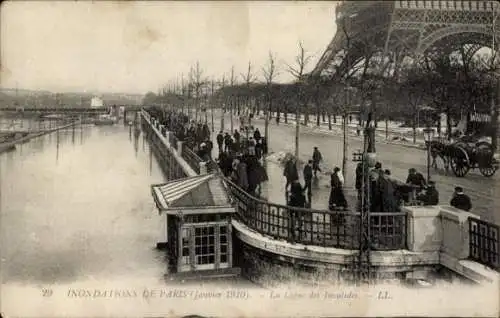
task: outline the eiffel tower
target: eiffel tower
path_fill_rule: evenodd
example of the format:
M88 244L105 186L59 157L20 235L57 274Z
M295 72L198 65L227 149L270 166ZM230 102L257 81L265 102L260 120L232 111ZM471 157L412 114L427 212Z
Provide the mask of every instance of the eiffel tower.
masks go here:
M336 8L336 16L337 32L311 73L310 76L328 75L340 78L361 61L368 58L375 53L382 54L384 64L393 64L393 69L398 69L406 56L414 60L433 50L441 54L448 54L461 47L465 47L468 54L473 54L483 47L488 47L495 51L500 51L500 26L497 26L500 9L500 1L341 1ZM359 255L353 259L352 270L358 283L369 283L372 279L370 259L371 242L370 235L371 222L370 211L366 205L370 203L369 187L367 176L368 171L364 171L365 197L361 211ZM362 159L368 154L365 135L365 151L360 155ZM496 107L491 113L495 119L497 115ZM366 159L358 160L364 163ZM385 63L387 57L389 63Z
M460 46L468 46L474 53L482 47L489 47L497 51L500 46L500 25L498 25L498 14L500 10L500 1L471 1L341 1L336 8L336 16L337 32L311 73L314 76L326 73L341 73L347 71L349 67L358 63L364 58L367 50L378 51L385 57L389 56L396 65L400 64L405 56L414 58L434 49L439 49L442 54L451 52Z

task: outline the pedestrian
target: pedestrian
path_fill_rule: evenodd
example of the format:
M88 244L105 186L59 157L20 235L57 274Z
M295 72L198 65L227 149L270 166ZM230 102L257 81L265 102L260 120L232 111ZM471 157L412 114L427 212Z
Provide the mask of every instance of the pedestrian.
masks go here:
M256 146L255 141L252 137L249 137L248 144L248 152L250 156L256 156L255 147Z
M322 160L322 156L320 150L319 152L318 147L314 147L312 158L313 160L313 170L315 178L318 171L322 172L321 171L319 164Z
M257 141L255 147L255 154L257 158L258 159L260 160L262 156L262 140L260 139L258 140Z
M225 151L228 152L231 150L232 150L232 146L233 142L231 137L228 132L226 132L224 138Z
M466 211L470 211L472 207L471 201L469 196L465 194L464 195L463 188L458 186L455 189L453 196L450 202L450 205L458 209Z
M234 132L233 136L236 144L239 146L240 140L240 134L236 128L234 131Z
M223 152L223 149L224 137L222 129L218 134L216 138L217 143L218 145L219 153Z
M341 181L339 177L340 169L341 168L336 167L335 166L334 171L331 175L331 190L329 200L329 206L330 210L334 210L336 206L337 207L340 207L347 208L347 202L344 195L343 190L343 186Z
M262 189L262 183L267 181L269 180L268 177L266 169L263 167L259 161L256 161L256 171L258 178L257 190L256 190L259 197L260 197Z
M407 178L406 183L417 187L420 191L425 187L426 183L425 179L421 173L417 172L415 168L410 168L409 171Z
M424 193L418 196L417 195L417 200L421 201L425 206L434 206L439 204L439 193L435 187L435 182L433 181L429 181Z
M239 162L237 165L238 184L243 190L247 191L248 190L249 182L248 184L247 165L245 161L240 155Z
M288 186L292 184L293 182L298 180L298 173L296 165L296 158L291 157L285 164L283 175L285 176L286 180L285 192L286 191L288 191Z
M210 160L212 159L213 142L211 140L207 138L205 142L208 156L209 156Z
M312 193L311 188L312 184L313 172L312 167L313 161L311 160L310 159L306 165L305 165L303 170L304 182L304 192L307 188L307 194L310 202L310 200L311 196L312 198Z
M382 171L381 166L378 176L378 181L377 188L378 186L379 204L379 209L376 211L383 212L400 212L400 204L399 200L397 196L396 189L394 182L390 177L390 173L387 174L384 172L389 170ZM384 220L381 224L386 224Z
M259 163L256 158L255 156L248 156L247 159L247 167L248 185L248 189L247 191L250 195L255 196L255 192L260 180L259 172L257 167Z
M303 193L303 189L301 185L297 179L291 183L290 195L288 199L287 205L291 207L302 208L306 208L306 199ZM296 236L296 231L299 230L299 237L301 236L303 212L293 209L289 209L290 216L289 229L294 239Z
M262 146L261 147L262 151L262 155L267 155L268 153L268 148L267 139L265 135L262 139L261 137L261 142Z
M255 140L256 140L258 143L261 138L261 135L259 130L260 129L256 128L253 135Z
M289 206L296 207L304 208L306 203L306 200L304 194L303 195L304 190L298 180L294 180L291 184L290 189L290 194L288 204Z

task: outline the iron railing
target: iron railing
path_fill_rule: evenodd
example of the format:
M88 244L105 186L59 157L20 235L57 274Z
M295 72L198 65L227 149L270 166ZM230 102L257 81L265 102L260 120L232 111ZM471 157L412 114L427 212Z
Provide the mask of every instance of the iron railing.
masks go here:
M348 249L359 249L360 212L317 210L302 208L298 208L271 203L252 196L232 182L226 179L230 192L236 203L238 218L247 226L261 234L277 239L281 239L291 243ZM375 250L397 250L406 248L406 213L371 213L371 248Z
M235 202L238 219L251 229L261 234L293 243L348 249L359 249L359 233L361 216L359 212L318 210L292 207L271 203L252 196L225 177L224 179ZM371 212L371 220L370 241L374 250L397 250L406 248L406 213ZM189 147L189 143L185 142L182 145L182 157L196 172L200 174L200 164L203 160ZM215 172L219 170L217 163L210 160L207 164L207 172Z
M191 167L196 173L200 174L200 164L202 161L201 159L187 144L183 143L182 146L182 157Z
M500 270L500 265L499 256L500 252L499 237L500 228L498 225L475 218L469 216L468 220L469 226L469 257L473 260L497 270Z

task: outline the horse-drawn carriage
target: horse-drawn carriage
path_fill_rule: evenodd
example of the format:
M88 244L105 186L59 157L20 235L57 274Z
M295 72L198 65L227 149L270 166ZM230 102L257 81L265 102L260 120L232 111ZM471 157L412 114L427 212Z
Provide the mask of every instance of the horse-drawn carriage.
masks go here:
M448 171L450 167L454 174L458 177L463 177L472 169L477 168L483 176L490 177L494 175L499 166L499 161L495 158L492 145L488 141L482 140L476 137L465 136L452 142L448 141L437 140L431 141L430 147L431 155L433 160L431 165L435 168L437 168L436 158L439 157L443 160L445 170Z

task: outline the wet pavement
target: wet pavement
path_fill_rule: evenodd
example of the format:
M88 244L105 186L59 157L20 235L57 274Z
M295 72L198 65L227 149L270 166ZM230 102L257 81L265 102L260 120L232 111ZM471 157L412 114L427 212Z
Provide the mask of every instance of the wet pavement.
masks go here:
M437 189L440 193L440 204L449 204L455 186L462 186L471 198L473 206L472 212L477 214L482 218L500 225L500 178L499 173L490 178L484 177L477 171L470 171L465 178L457 178L450 171L447 175L442 166L442 162L438 161L439 170L431 169L431 178L437 183ZM426 177L427 171L427 152L419 149L381 142L376 143L377 158L382 164L384 169L390 169L393 176L401 180L406 180L408 169L414 167ZM318 147L322 153L324 161L323 165L331 171L334 166L342 167L342 159L343 139L341 134L331 134L319 133L313 129L301 127L302 131L300 136L299 153L300 160L304 162L311 158L314 145ZM295 137L295 127L287 125L277 125L272 119L270 126L269 152L287 152L294 153ZM361 138L350 135L348 139L348 154L346 186L352 193L354 185L354 172L357 163L352 161L352 153L359 150L363 147ZM277 175L275 169L268 169L271 186L267 185L269 196L273 202L284 202L284 177L282 177L282 168ZM329 190L320 190L318 196L313 196L313 208L315 199L322 202L329 196ZM330 178L326 176L321 176L319 183L319 189L326 189ZM252 124L258 128L264 135L264 120L253 120ZM229 131L230 123L230 117L226 115L225 120L225 127ZM215 121L216 134L220 125L220 116ZM234 119L234 128L239 127L239 122ZM376 139L381 140L380 135Z

